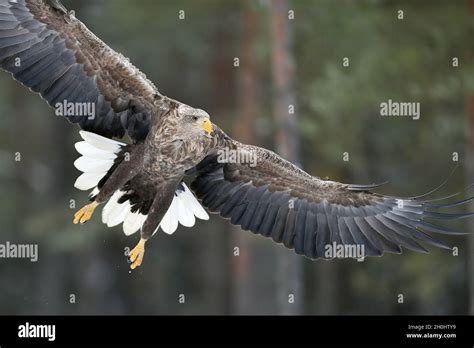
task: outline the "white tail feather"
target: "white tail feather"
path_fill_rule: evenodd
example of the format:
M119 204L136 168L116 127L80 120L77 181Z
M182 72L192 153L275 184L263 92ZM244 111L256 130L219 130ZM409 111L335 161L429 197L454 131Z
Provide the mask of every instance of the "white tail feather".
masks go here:
M120 151L121 147L125 146L126 144L97 135L97 134L84 131L80 131L80 136L88 143L94 146L99 149L109 152L115 153Z
M130 211L127 215L124 221L123 228L125 235L129 236L133 234L139 230L145 221L146 219L146 215L143 215L138 212L133 213Z
M113 160L100 160L94 159L87 157L81 156L74 162L74 166L79 170L85 173L106 173L112 166L114 162Z
M176 215L180 224L186 227L190 227L194 226L195 222L195 217L192 211L187 209L185 205L185 201L183 197L183 195L177 195L176 197L175 195L176 201L176 205L177 211Z
M97 186L97 185L101 179L105 174L106 173L85 173L80 176L79 176L74 185L77 189L82 190L88 190Z
M209 220L209 216L206 211L195 197L194 195L184 183L183 182L184 190L184 201L187 208L191 210L196 217L202 220Z
M107 226L110 227L114 227L122 223L123 223L131 208L130 204L128 201L121 204L117 204L114 209L111 213L108 220Z
M160 225L162 230L167 234L173 234L176 230L178 227L178 216L176 215L177 211L176 195L172 202L165 215L161 221Z
M123 191L116 191L112 196L104 207L102 211L102 221L104 224L108 224L109 218L109 217L116 208L114 207L119 205L118 204L118 199L123 195Z
M178 226L178 223L186 227L190 227L194 226L196 217L202 220L208 220L209 218L207 213L189 189L186 184L183 183L184 191L178 191L173 200L167 212L163 218L160 224L163 231L168 234L173 234L176 230Z
M74 144L78 152L83 155L74 162L75 167L79 170L84 173L76 180L75 187L81 190L88 190L92 188L95 188L91 194L92 197L98 193L97 185L113 165L118 153L125 144L120 142L103 137L96 134L84 131L80 131L80 136L85 140Z
M84 156L89 158L103 160L107 160L114 159L116 156L114 152L105 151L94 146L94 145L90 144L85 141L75 143L75 147L78 152Z

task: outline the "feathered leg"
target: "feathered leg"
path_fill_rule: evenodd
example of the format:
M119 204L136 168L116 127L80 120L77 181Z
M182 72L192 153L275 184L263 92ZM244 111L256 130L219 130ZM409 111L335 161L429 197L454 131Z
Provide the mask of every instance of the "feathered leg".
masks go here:
M155 198L149 211L148 216L141 230L141 238L135 248L130 251L129 260L131 264L131 269L135 269L142 264L145 251L145 245L148 239L151 238L158 229L162 220L173 200L177 185L178 185L181 179L180 177L179 180L173 180L170 182L163 183L157 190L158 193Z

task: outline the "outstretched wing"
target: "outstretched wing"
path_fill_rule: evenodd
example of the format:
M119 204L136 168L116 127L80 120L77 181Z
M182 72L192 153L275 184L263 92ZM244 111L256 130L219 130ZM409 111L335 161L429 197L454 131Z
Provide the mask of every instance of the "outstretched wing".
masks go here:
M0 0L0 67L8 71L19 81L32 90L39 93L49 104L72 122L80 125L82 129L108 137L121 137L128 133L134 141L139 141L145 138L149 130L151 113L155 100L163 100L155 86L135 67L122 55L114 51L87 29L85 25L67 12L58 0Z
M364 256L381 256L384 252L401 253L402 247L419 252L428 251L416 241L420 241L442 248L449 248L426 233L431 232L450 234L457 234L453 230L427 222L426 219L447 220L466 217L474 214L447 214L436 210L462 204L473 199L447 204L435 204L431 202L385 196L368 192L377 185L348 185L313 177L268 150L231 141L229 148L222 148L199 164L196 169L198 175L191 187L206 208L213 213L218 213L243 229L268 237L312 259L321 258L332 258L334 253L327 254L328 247L343 245L364 246Z

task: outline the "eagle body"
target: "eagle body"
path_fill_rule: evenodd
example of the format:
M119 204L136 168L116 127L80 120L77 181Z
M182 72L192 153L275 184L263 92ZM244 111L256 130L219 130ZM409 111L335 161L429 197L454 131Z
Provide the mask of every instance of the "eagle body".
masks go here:
M85 191L92 190L89 196L90 202L75 214L73 223L86 223L97 207L103 204L102 221L109 227L122 225L125 235L132 235L140 230L140 240L129 256L132 269L142 264L146 242L160 229L167 234L173 234L179 225L192 227L197 219L207 220L209 211L244 229L267 238L311 259L331 259L333 254L326 251L329 246L356 246L364 249L363 256L381 256L385 253L401 253L403 248L422 253L428 252L421 243L450 250L444 243L434 238L432 234L462 234L438 222L474 216L472 212L446 212L452 207L461 207L474 198L451 201L457 194L436 199L427 199L428 195L405 198L373 193L380 185L355 185L326 180L311 175L267 149L241 143L231 138L212 122L206 112L162 95L154 84L124 56L107 46L57 0L0 0L0 67L33 92L38 93L53 109L65 105L88 105L95 115L82 115L77 107L61 115L81 128L79 135L83 139L74 146L81 155L74 164L82 173L75 182L75 187ZM126 136L132 140L129 144L119 141Z
M157 111L157 115L152 119L161 121L152 123L150 131L143 142L130 145L119 152L115 165L111 167L98 186L98 191L92 200L98 204L105 203L117 192L123 191L135 194L135 198L141 201L145 199L149 201L145 209L138 211L148 216L141 230L142 239L147 240L153 235L171 204L177 188L188 170L199 164L216 145L220 133L212 132L212 124L207 135L201 127L188 127L180 129L180 122L193 123L197 120L202 119L207 122L209 117L204 111L192 108L186 105L174 102L168 102ZM139 187L146 187L147 193L143 192L144 190ZM123 160L127 154L127 160Z

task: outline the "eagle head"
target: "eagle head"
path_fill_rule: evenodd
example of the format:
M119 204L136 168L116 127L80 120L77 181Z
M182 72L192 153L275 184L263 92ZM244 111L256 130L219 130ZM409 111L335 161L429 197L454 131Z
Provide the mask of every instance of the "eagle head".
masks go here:
M199 135L203 135L210 138L213 130L213 126L208 113L201 109L196 109L182 103L178 108L178 116L182 125L191 133Z

